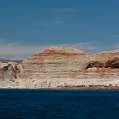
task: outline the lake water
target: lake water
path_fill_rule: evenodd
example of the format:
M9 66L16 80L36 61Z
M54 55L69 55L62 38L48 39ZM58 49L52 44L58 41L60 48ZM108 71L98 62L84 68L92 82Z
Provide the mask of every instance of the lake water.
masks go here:
M119 119L119 91L99 91L75 90L11 90L1 89L0 92L0 119Z

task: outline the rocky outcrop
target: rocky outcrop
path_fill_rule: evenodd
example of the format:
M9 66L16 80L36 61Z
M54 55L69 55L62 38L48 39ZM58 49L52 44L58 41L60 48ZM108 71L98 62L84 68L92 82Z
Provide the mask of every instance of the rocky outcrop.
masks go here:
M107 67L112 68L114 69L115 68L119 68L119 58L115 57L114 59L110 60L107 61L105 65L105 68L109 68Z
M91 85L101 85L103 84L107 86L108 85L114 85L119 84L118 80L114 80L119 78L119 52L117 49L116 51L104 52L96 54L89 54L79 50L71 48L53 47L47 49L43 52L29 57L24 60L21 64L9 63L5 64L1 64L0 74L1 80L6 81L4 82L8 81L7 84L10 81L14 82L9 84L14 86L18 85L22 87L29 87L34 88L34 87L38 88L43 87L53 87L53 85L56 87L65 86L69 86L67 85L74 86L72 85L77 86L85 84L86 85L90 84Z
M3 78L4 80L8 80L8 79L12 81L15 81L13 80L17 79L16 74L16 72L14 68L11 64L8 64L8 66L4 66L2 69L3 73Z
M94 67L99 68L103 68L104 67L104 63L102 63L98 61L92 61L90 62L86 65L85 69L88 69Z
M41 79L42 78L109 78L113 77L118 76L118 68L114 67L109 69L109 60L113 60L114 58L116 64L115 64L117 67L117 59L114 57L119 58L119 51L104 52L96 54L89 54L79 50L70 48L59 48L55 47L53 48L49 48L42 53L34 55L24 60L23 59L22 65L24 68L24 73L26 77L30 79L37 78Z
M7 63L1 63L0 68L0 81L11 80L9 81L14 81L18 79L19 77L20 79L20 76L23 77L23 72L22 65L20 64L18 64L14 62L9 62ZM21 75L22 73L22 76Z
M30 78L71 78L76 77L78 76L80 71L85 65L84 59L85 60L89 61L88 60L86 57L88 56L88 54L82 51L76 50L78 49L64 48L50 48L46 50L43 53L37 54L28 58L24 60L23 59L22 66L23 64L25 74Z

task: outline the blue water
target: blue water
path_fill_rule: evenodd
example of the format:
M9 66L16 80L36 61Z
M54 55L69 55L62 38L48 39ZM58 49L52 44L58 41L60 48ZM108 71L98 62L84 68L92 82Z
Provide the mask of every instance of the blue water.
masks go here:
M9 90L3 89L5 90L0 90L0 119L119 119L119 91L88 91L68 90Z

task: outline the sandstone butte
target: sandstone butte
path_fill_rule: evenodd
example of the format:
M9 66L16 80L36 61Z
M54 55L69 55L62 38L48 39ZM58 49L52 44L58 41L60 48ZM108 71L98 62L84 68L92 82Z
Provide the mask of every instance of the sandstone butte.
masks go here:
M29 57L23 60L22 63L18 64L14 62L5 63L1 63L0 66L0 88L30 88L34 89L39 88L71 88L76 87L80 89L82 87L101 87L105 89L109 87L115 87L119 89L119 50L104 52L93 54L86 53L77 49L72 48L52 47L47 49L43 52Z

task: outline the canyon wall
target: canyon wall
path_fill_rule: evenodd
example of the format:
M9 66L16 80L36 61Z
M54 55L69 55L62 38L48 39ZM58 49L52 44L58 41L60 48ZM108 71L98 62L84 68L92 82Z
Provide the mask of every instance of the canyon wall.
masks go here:
M26 59L22 62L22 66L24 67L25 75L30 78L72 78L111 78L119 75L119 51L104 52L96 54L89 54L79 50L70 48L61 48L53 47L55 48L50 48L44 51L43 53L37 54Z
M32 87L47 87L51 86L51 87L55 86L57 87L61 85L74 85L74 84L79 86L84 84L87 85L89 81L89 84L98 85L103 85L101 84L109 85L114 83L115 85L119 83L117 79L119 75L119 52L118 50L93 54L86 53L82 51L72 48L52 47L47 49L43 52L29 57L23 60L24 61L20 64L14 63L1 63L0 72L0 79L1 85L10 84L12 82L14 86ZM112 79L116 79L116 81L114 80Z

